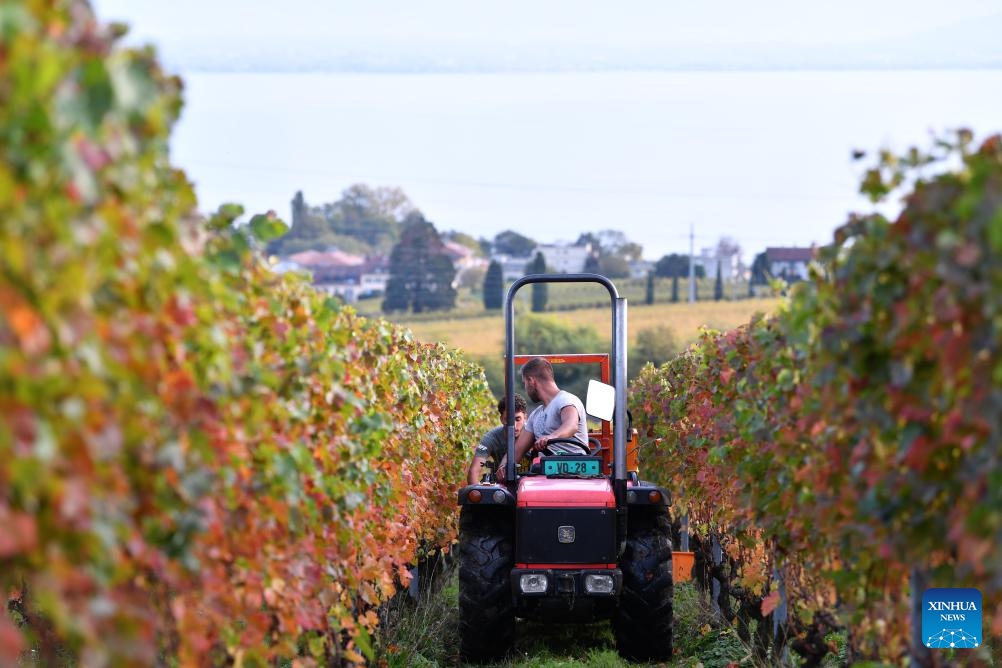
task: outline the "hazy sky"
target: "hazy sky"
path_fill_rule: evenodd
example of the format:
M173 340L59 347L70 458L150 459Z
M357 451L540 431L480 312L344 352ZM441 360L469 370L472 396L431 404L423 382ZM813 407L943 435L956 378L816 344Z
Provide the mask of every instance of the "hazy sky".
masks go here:
M129 43L154 43L165 65L186 80L184 113L171 139L172 160L193 179L203 211L234 200L253 212L273 210L287 218L293 193L302 189L311 205L334 201L348 185L399 186L440 230L460 230L487 237L511 228L545 242L575 239L580 232L616 228L643 244L647 258L686 249L690 226L697 228L697 247L712 245L724 234L738 238L748 261L765 246L824 244L850 211L864 210L856 193L861 166L848 160L853 148L928 146L929 134L967 125L980 134L998 131L1002 92L1002 4L997 0L785 0L700 2L579 0L355 0L91 0L99 19L130 23ZM413 76L410 71L466 73Z
M135 40L157 42L169 60L182 60L185 48L261 49L272 42L322 43L346 49L383 49L481 47L508 45L610 49L676 46L782 46L833 45L894 39L1001 13L999 0L788 0L673 2L669 0L640 0L617 2L606 0L507 0L500 2L461 0L356 0L352 2L302 0L92 0L99 17L126 21L133 26Z

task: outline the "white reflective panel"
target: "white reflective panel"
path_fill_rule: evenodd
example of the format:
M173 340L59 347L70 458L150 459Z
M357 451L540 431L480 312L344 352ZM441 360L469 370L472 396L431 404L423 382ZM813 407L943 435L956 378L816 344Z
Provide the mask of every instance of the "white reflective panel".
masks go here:
M608 421L612 421L615 402L615 387L592 379L589 383L586 396L586 412L590 415L598 419Z
M545 593L548 586L548 577L544 574L524 574L520 576L520 588L523 593Z
M613 577L609 575L594 574L590 574L585 576L585 589L587 593L594 594L605 594L612 593L614 589L614 581Z

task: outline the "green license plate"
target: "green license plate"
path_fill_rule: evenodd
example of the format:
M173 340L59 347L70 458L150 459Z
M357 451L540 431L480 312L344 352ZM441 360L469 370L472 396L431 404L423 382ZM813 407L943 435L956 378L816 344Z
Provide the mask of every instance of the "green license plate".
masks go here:
M545 475L563 475L596 476L600 475L600 462L596 459L580 459L568 457L556 457L545 459L543 463L544 466L543 471Z

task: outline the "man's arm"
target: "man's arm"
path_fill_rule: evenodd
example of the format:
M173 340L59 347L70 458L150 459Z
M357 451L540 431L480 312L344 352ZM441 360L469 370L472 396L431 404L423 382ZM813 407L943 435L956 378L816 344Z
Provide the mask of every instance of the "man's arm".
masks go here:
M530 448L535 440L532 432L528 428L524 427L516 440L515 445L515 455L516 461L522 460L522 458Z
M472 459L467 472L467 484L478 484L484 475L482 470L487 458L478 452Z
M544 449L549 441L558 438L573 438L577 434L578 426L578 411L574 405L570 404L561 408L561 425L555 430L548 435L541 437L535 441L535 449L540 451Z
M532 446L534 439L534 435L527 428L523 427L522 431L517 438L515 444L515 456L516 462L520 460ZM499 481L504 481L505 477L505 468L507 464L507 454L505 454L500 462L496 473Z
M473 457L467 471L467 484L476 484L480 482L483 476L483 468L486 461L491 452L490 441L491 432L487 432L475 449Z

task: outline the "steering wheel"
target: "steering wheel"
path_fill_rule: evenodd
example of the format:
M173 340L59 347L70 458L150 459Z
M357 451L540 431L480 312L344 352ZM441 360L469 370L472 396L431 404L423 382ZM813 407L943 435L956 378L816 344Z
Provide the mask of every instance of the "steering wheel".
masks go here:
M550 446L556 444L570 444L576 446L581 449L580 455L588 454L588 448L580 443L577 439L571 438L555 438L548 440L547 445L541 453L552 456L556 455L569 454L565 452L554 451L550 449Z
M603 446L601 442L598 438L594 437L589 437L589 443L591 447L589 454L593 456L597 454L601 451Z

